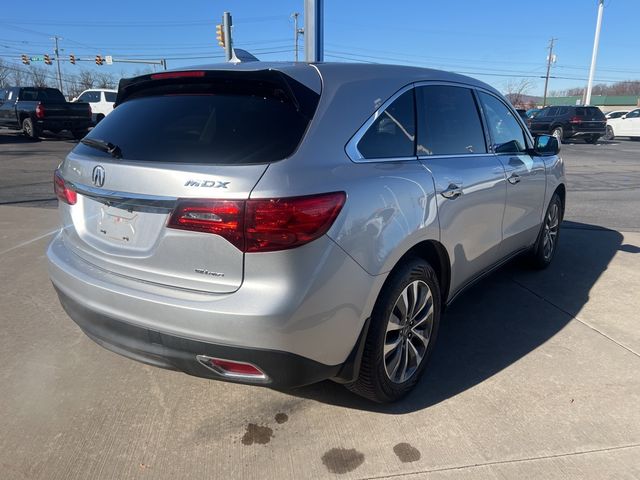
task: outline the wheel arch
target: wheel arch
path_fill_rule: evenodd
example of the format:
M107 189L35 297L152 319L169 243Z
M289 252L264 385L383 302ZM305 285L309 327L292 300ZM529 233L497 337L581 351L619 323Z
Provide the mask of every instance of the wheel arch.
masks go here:
M565 207L566 205L566 187L564 183L560 183L556 188L554 191L554 194L558 194L560 198L562 206L562 218L564 218Z
M417 257L427 261L435 271L438 280L443 308L446 305L449 293L451 277L451 265L449 256L445 247L439 241L433 240L426 240L418 243L409 249L398 261L393 269L397 268L405 262L408 258Z

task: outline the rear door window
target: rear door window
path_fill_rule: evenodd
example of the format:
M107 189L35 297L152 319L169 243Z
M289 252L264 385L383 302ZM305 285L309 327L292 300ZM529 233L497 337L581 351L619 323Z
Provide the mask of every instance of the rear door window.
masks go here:
M420 128L417 151L419 155L451 155L481 153L486 153L487 149L479 112L472 91L467 88L443 85L418 87L418 114Z
M121 103L88 134L88 138L109 142L119 147L124 159L140 161L226 165L267 163L288 157L295 151L307 127L311 114L294 101L282 86L258 82L214 82L209 83L169 85L159 82L160 87L143 90ZM109 155L80 143L75 151L86 155L105 156ZM317 104L318 95L314 98L313 110Z
M494 152L499 154L506 153L520 153L526 151L527 146L525 134L519 123L509 108L501 101L492 95L481 92L479 94L488 127L491 135Z
M367 130L358 143L357 148L361 155L366 159L411 157L415 155L415 115L414 90L410 89L398 98L381 113Z

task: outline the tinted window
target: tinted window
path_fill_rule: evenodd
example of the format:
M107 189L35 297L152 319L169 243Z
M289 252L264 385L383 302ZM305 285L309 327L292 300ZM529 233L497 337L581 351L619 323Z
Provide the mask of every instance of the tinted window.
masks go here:
M60 91L56 89L50 88L22 88L20 96L20 100L29 101L39 101L45 103L65 103L66 101L64 97Z
M87 91L89 92L84 92L78 99L79 102L83 102L94 103L100 102L100 92L94 91Z
M119 146L125 159L146 161L221 164L267 163L285 158L293 153L305 132L309 119L281 88L269 87L262 83L256 87L238 82L228 87L232 91L227 90L212 94L218 86L204 85L196 88L211 93L205 94L186 93L143 96L124 101L89 133L88 138L100 139ZM79 143L75 151L88 155L108 155Z
M116 96L117 96L116 92L104 92L105 98L107 102L115 102L116 100Z
M575 107L575 114L576 116L592 118L593 119L603 119L604 115L599 108L595 107Z
M640 117L640 109L637 109L630 112L626 115L626 118L633 118Z
M471 90L466 88L447 86L427 86L418 88L418 110L420 122L419 140L417 150L419 155L436 155L482 153L486 153L486 145L482 126L478 110Z
M481 92L480 96L486 119L492 139L493 144L493 148L496 153L517 153L526 150L526 142L524 133L519 123L511 112L504 103L495 97Z
M384 110L369 128L357 144L358 151L367 159L381 158L406 157L415 156L415 121L414 92L412 88L403 94Z

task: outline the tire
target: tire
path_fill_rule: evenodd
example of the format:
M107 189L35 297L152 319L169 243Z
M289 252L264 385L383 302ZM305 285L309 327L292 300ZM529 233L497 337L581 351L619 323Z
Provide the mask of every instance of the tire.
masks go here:
M545 213L538 237L530 253L530 262L532 267L538 269L544 269L550 265L556 253L560 234L560 225L562 221L564 209L562 202L558 194L555 192Z
M37 140L40 136L40 132L37 127L33 123L31 118L28 117L23 120L22 125L22 130L25 135L29 138L33 140Z
M88 130L75 130L71 132L75 140L80 140L83 138L88 134Z
M563 142L563 131L562 127L557 127L553 129L551 135L552 135L558 140L558 144L562 144Z
M605 134L603 138L608 141L614 140L615 136L613 129L610 125L607 125Z
M396 401L411 391L418 382L427 364L433 350L437 336L441 311L440 289L435 272L427 262L418 258L410 258L395 268L385 283L375 304L365 345L358 379L353 383L346 385L349 390L374 402L383 403ZM407 315L407 311L412 312L417 306L418 312ZM385 345L388 349L385 356Z
M585 142L588 143L593 144L597 144L598 141L600 137L599 135L592 135L588 137L585 137Z

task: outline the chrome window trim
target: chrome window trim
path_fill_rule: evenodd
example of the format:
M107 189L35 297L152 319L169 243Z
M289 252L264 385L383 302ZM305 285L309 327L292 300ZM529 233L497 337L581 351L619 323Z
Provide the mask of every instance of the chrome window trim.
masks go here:
M416 160L416 156L402 157L372 158L365 158L359 151L357 147L358 144L366 132L383 112L398 98L403 94L414 88L414 82L401 88L385 101L364 123L349 140L345 147L345 151L347 155L353 162L358 163L396 162L399 161Z
M359 152L357 145L366 132L387 107L403 94L412 89L423 86L440 85L451 86L470 89L475 96L477 91L482 91L492 95L500 100L494 93L487 89L470 84L448 81L429 80L413 82L401 88L390 97L371 115L349 140L345 147L345 152L352 162L357 163L370 163L395 162L444 158L466 157L496 155L491 149L491 145L487 143L487 152L457 154L429 155L417 155L406 157L366 158ZM485 142L489 142L491 139L488 128L485 124L485 120L481 105L478 98L477 100L480 110L480 119L485 135Z

